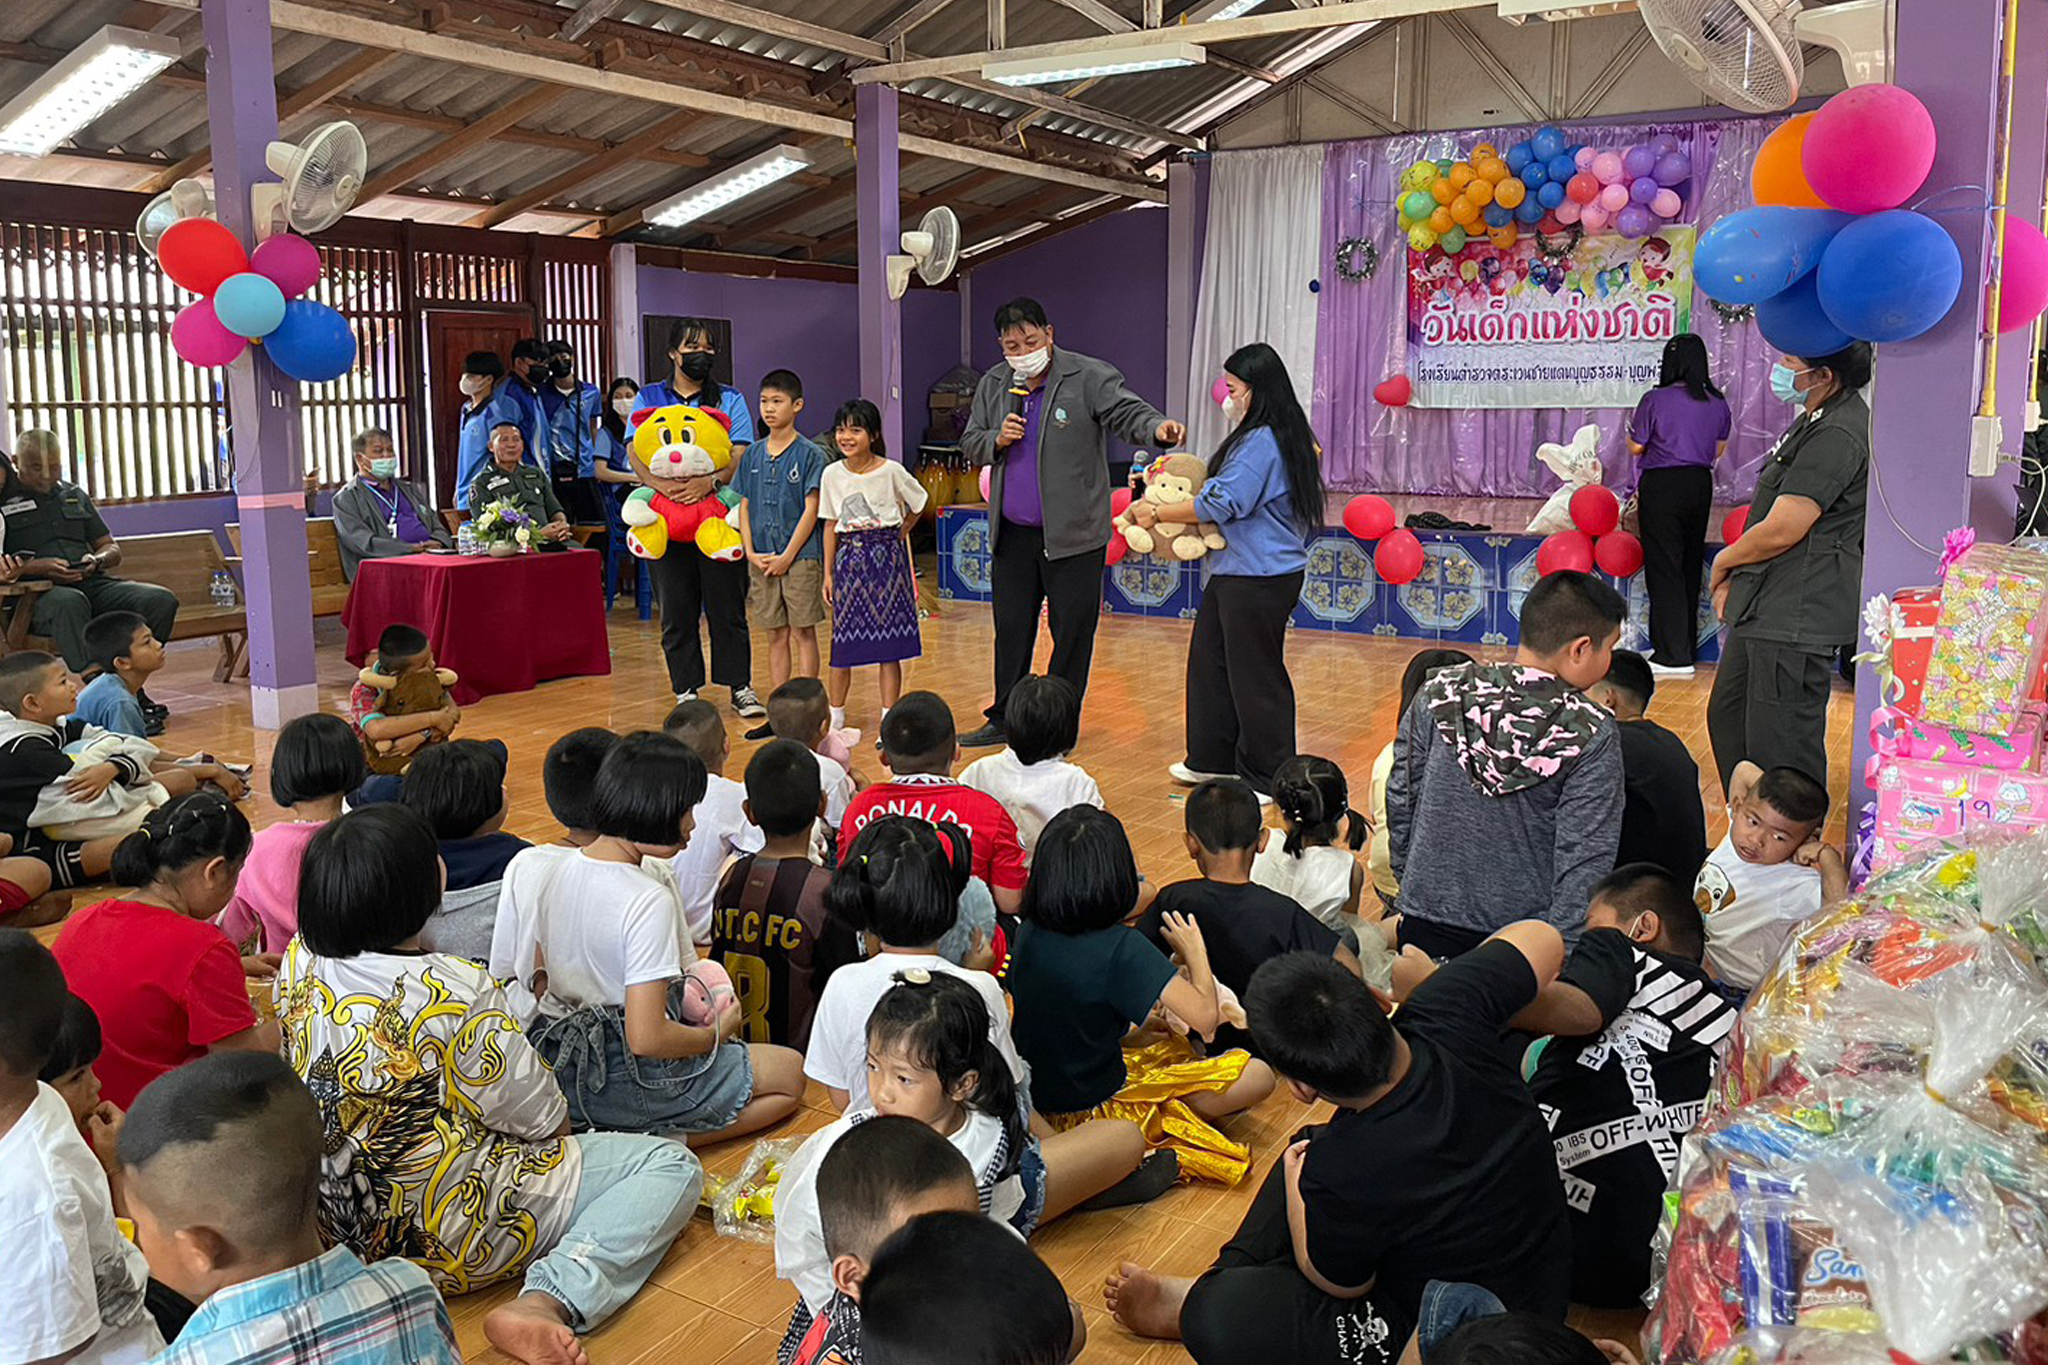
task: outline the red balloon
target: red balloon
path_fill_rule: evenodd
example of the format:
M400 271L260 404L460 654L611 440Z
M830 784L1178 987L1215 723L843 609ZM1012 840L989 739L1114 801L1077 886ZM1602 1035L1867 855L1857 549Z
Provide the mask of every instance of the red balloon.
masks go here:
M1565 187L1565 191L1569 198L1583 205L1592 203L1599 194L1602 187L1601 182L1589 171L1581 171L1570 178Z
M1374 567L1379 578L1390 585L1399 586L1413 581L1420 575L1427 561L1423 546L1413 532L1404 527L1391 531L1380 539L1374 554Z
M1594 545L1594 557L1597 567L1603 572L1616 578L1628 578L1639 572L1644 566L1644 552L1640 540L1634 535L1625 531L1616 530L1598 538Z
M1563 570L1590 572L1595 565L1594 544L1590 537L1578 531L1556 533L1546 538L1539 547L1537 562L1539 575L1545 576Z
M1343 511L1343 523L1347 531L1362 541L1376 541L1387 535L1396 525L1396 511L1385 498L1370 493L1352 498Z
M1383 405L1393 407L1403 407L1409 404L1413 396L1412 382L1407 374L1397 374L1375 386L1373 393L1374 399Z
M1595 538L1603 536L1614 530L1619 523L1620 511L1619 501L1611 490L1601 485L1588 485L1576 490L1569 502L1570 516L1577 530Z
M185 289L210 297L219 284L232 275L247 272L250 268L247 252L232 232L216 220L205 218L180 220L165 232L159 242L158 261L172 281Z
M1133 500L1133 491L1126 486L1113 491L1111 495L1111 513L1113 519L1122 515L1128 508Z
M1738 540L1745 530L1751 507L1745 505L1733 509L1724 520L1721 528L1724 543L1731 544Z
M1128 544L1120 534L1114 534L1110 539L1106 548L1106 564L1112 566L1118 564L1127 554L1129 550Z

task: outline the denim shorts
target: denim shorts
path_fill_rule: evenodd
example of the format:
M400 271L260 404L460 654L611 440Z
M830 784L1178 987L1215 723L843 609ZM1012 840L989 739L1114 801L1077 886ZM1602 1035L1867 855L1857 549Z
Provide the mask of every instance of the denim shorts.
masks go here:
M1023 1189L1023 1201L1007 1223L1020 1235L1027 1238L1035 1231L1043 1214L1046 1190L1046 1172L1039 1141L1034 1137L1028 1137L1019 1162L1018 1176Z
M625 1040L623 1008L592 1005L560 1019L540 1019L528 1032L536 1048L552 1068L566 1097L576 1129L659 1134L710 1132L729 1126L753 1096L753 1070L748 1045L733 1040L704 1055L674 1059L645 1058L633 1054ZM680 1015L681 981L670 984L670 1017Z

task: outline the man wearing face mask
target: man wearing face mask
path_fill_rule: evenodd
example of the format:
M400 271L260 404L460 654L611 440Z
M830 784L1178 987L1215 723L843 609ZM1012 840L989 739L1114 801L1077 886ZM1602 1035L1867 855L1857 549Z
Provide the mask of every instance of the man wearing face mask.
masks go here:
M995 695L983 727L960 738L964 747L989 747L1007 742L1002 719L1011 689L1030 669L1041 606L1047 606L1053 646L1049 670L1085 694L1101 600L1101 579L1111 530L1108 437L1169 450L1184 441L1186 431L1129 390L1121 373L1109 363L1055 346L1054 331L1038 301L1022 297L1001 305L993 318L1005 359L981 377L961 444L974 463L991 466L989 520L992 554Z
M514 344L509 356L510 374L501 387L502 393L517 407L526 460L547 473L550 444L547 413L541 394L550 384L549 351L537 338L524 338Z
M463 399L459 417L458 453L455 483L455 507L466 510L469 506L469 490L477 474L488 461L490 430L504 422L521 423L522 411L514 398L504 391L509 380L503 360L493 351L476 351L466 356L458 385Z
M1784 355L1771 374L1776 396L1800 410L1761 470L1746 530L1714 559L1710 588L1718 614L1729 628L1708 709L1709 736L1724 788L1738 763L1746 759L1765 768L1790 766L1826 783L1826 715L1838 651L1857 637L1870 447L1870 411L1861 391L1872 377L1872 347L1858 340L1837 353L1814 357Z
M597 524L603 520L596 498L595 435L603 401L595 385L577 379L574 349L568 341L557 339L547 343L546 381L538 392L547 424L549 473L558 499L572 523Z
M358 476L338 490L333 501L333 515L344 575L352 581L362 559L395 556L452 547L452 538L417 484L398 479L398 462L391 434L377 427L359 432L351 442Z

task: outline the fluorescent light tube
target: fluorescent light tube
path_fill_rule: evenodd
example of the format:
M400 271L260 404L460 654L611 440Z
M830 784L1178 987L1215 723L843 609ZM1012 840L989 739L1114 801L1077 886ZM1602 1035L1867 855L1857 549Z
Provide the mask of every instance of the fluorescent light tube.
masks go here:
M174 38L129 28L107 25L67 54L0 110L0 152L35 158L46 156L142 87L181 56L180 44Z
M693 185L651 208L645 215L648 223L669 228L684 226L812 166L812 157L799 147L781 144Z
M1264 0L1226 0L1208 13L1201 15L1198 22L1221 22L1240 17L1258 7Z
M982 69L983 79L1009 86L1033 86L1198 65L1206 63L1206 49L1191 43L1157 43L1105 49L1059 57L986 63Z

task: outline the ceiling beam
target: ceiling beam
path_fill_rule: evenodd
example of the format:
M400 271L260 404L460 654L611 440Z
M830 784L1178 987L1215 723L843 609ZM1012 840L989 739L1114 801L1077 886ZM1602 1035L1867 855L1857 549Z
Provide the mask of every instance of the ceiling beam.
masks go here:
M510 197L468 221L467 226L489 229L534 206L568 194L620 165L641 158L644 153L660 146L683 132L698 121L699 116L689 111L679 111L663 118L641 133L617 144L599 156L580 162L539 185Z
M395 61L399 54L375 49L361 49L322 75L285 95L278 103L278 120L281 127L292 119L327 103L351 85ZM210 145L168 168L145 188L145 192L160 193L177 181L197 174L211 165Z
M1084 57L1103 50L1198 41L1206 47L1453 10L1492 9L1497 0L1333 0L1316 8L1250 15L1232 20L1202 24L1198 34L1179 24L1125 34L1013 47L1002 52L1005 61ZM850 78L857 84L902 82L978 71L988 60L987 52L971 52L941 57L895 62L857 69Z
M725 0L649 0L661 7L842 53L867 61L886 61L892 56L886 43L776 14L748 5Z
M1543 103L1504 63L1462 15L1451 13L1438 16L1441 22L1478 65L1517 106L1530 121L1542 123L1554 115Z
M1034 124L1051 110L1048 99L1064 96L1070 99L1095 87L1105 78L1091 77L1073 83L1063 92L1056 94L1045 88L1015 87L1004 87L1005 96L1014 99L1019 92L1030 89L1039 98L1027 112L1005 123L1001 131L1005 141L1016 139L1026 129ZM963 83L974 78L956 78L956 83Z
M1347 91L1318 75L1311 74L1302 83L1305 87L1357 117L1382 135L1403 134L1414 131L1393 117L1374 109Z
M553 85L541 84L471 120L466 120L463 129L430 145L397 165L381 171L367 180L362 191L363 198L373 198L400 188L421 184L434 169L560 100L563 92Z
M352 117L444 132L457 132L467 125L465 120L452 116L343 98L330 101L336 112ZM591 157L603 156L619 143L521 128L509 128L498 134L498 141L539 148L572 152ZM712 158L700 154L661 148L648 148L638 158L649 162L688 168L702 168L712 164Z
M1653 38L1646 26L1632 34L1572 108L1568 117L1581 118L1589 116L1651 44Z
M1206 51L1205 64L1213 68L1270 85L1276 85L1284 79L1279 73L1270 69L1243 62L1214 51Z
M913 197L906 196L899 210L899 220L905 222L921 219L924 214L937 207L948 207L971 202L967 197L976 190L1003 177L999 171L978 171L952 180L924 194ZM821 240L814 251L814 255L827 256L856 245L859 225L855 223Z
M1202 150L1206 144L1200 139L1164 126L1102 110L1060 94L1037 88L1013 88L971 77L948 77L947 82L964 88L994 95L1010 102L1030 106L1036 113L1023 116L1003 125L1002 134L1006 140L1013 137L1040 114L1055 113L1091 123L1097 126L1189 150ZM1077 82L1073 92L1077 93L1096 84L1095 79Z
M1102 203L1067 217L1048 219L1026 230L1010 240L971 257L963 257L962 268L969 271L1036 244L1065 231L1127 209L1128 205L1118 200Z
M1113 193L1148 202L1166 203L1164 185L1144 180L1108 176L998 153L979 147L958 145L932 138L905 134L899 138L899 151L979 167L996 167L1010 174L1105 193Z
M873 40L889 48L904 39L912 30L932 18L952 4L954 0L918 0L913 5L893 19L874 35Z
M1113 33L1128 33L1137 29L1139 25L1097 0L1054 0L1060 5L1078 14L1106 32Z
M557 36L564 41L573 42L578 41L600 21L609 17L624 5L628 0L587 0L583 6L563 22Z

